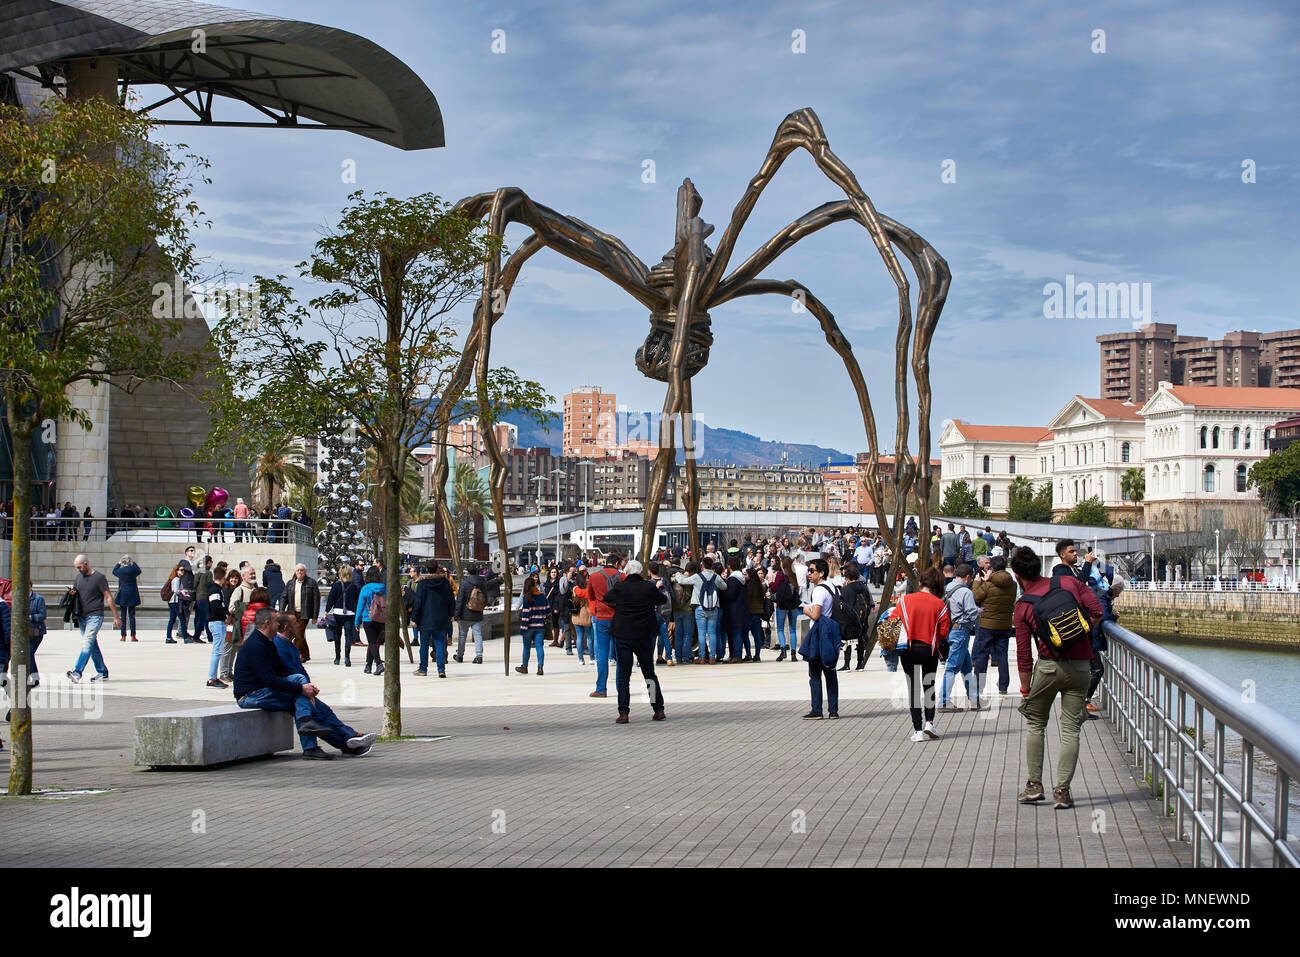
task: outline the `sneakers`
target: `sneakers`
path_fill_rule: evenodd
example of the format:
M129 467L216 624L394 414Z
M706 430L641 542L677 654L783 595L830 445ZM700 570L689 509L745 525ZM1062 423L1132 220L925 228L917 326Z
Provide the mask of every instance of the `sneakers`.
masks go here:
M369 745L358 749L342 751L342 755L345 757L360 757L369 753L372 749ZM327 757L331 757L328 754Z
M461 654L457 653L452 656L454 661L458 663L462 662L463 658Z
M334 756L324 751L319 746L307 749L302 752L302 758L305 760L333 760Z
M96 675L92 676L90 680L93 682L100 682L107 681L109 677L109 673L97 673Z
M447 676L445 671L439 671L438 673L438 677L440 678L444 678L444 680Z
M352 749L367 748L374 744L378 737L377 733L368 733L348 739L347 744L348 748Z
M911 742L918 743L925 742L927 739L924 733L918 730L911 735L909 739Z
M839 719L839 716L837 712L829 712L827 717L830 719Z
M417 670L413 672L413 676L426 676L427 672L424 670Z
M823 720L823 713L815 711L811 711L802 717L803 720Z
M213 678L206 681L206 687L213 688L224 689L228 687L226 684L217 679Z
M483 662L482 656L476 656L473 660L472 664L482 664ZM458 661L460 660L459 655L456 660Z
M1072 808L1074 804L1068 787L1058 787L1053 790L1054 809L1067 809Z
M940 736L934 727L933 722L926 721L923 727L923 733L931 739L936 739Z
M81 679L81 674L70 670L66 672L66 676L74 683L79 683Z
M299 735L319 737L328 737L333 733L333 729L310 719L306 719L299 723L296 730Z
M1041 782L1028 781L1018 796L1019 803L1028 804L1043 800L1044 796L1044 790Z

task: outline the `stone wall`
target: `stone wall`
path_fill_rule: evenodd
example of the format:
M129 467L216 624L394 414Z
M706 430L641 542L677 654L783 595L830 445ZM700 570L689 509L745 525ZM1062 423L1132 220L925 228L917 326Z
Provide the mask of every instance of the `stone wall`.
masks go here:
M1236 643L1300 650L1300 594L1285 592L1189 592L1147 591L1134 587L1126 590L1116 599L1115 606L1121 625L1139 634L1148 632Z

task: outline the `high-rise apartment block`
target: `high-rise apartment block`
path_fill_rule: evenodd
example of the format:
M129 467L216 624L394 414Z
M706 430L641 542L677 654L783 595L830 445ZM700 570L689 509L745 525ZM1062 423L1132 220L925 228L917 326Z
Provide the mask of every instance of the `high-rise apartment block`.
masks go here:
M596 385L577 388L563 397L562 450L564 454L582 457L604 456L617 443L616 412L616 394L604 393Z
M1101 364L1101 398L1132 402L1140 406L1157 393L1161 380L1177 385L1236 388L1275 387L1300 388L1300 329L1266 333L1242 330L1227 333L1221 340L1211 340L1207 337L1178 335L1176 324L1150 323L1132 331L1098 336Z

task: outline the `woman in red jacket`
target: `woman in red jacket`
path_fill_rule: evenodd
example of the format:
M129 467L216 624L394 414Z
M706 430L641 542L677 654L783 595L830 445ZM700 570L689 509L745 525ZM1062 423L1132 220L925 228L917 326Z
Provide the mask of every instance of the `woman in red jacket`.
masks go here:
M903 623L899 641L899 659L907 678L910 711L914 732L909 740L917 743L939 736L933 725L935 714L935 676L940 653L947 650L946 638L951 626L946 603L943 598L944 586L942 572L930 566L920 575L921 590L900 597L890 613L890 618L901 618ZM922 701L918 690L924 691L924 724L922 720Z

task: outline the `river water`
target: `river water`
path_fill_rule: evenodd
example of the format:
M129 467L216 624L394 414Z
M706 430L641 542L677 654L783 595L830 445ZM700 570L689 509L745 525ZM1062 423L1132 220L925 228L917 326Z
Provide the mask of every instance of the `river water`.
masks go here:
M1144 637L1208 672L1239 692L1246 688L1245 682L1254 682L1255 699L1300 725L1300 652L1295 652L1197 642L1174 636L1146 633Z

